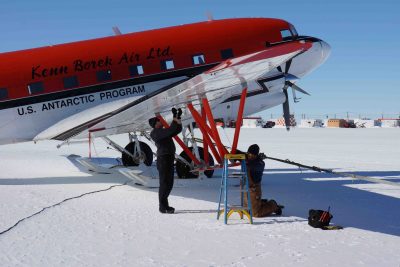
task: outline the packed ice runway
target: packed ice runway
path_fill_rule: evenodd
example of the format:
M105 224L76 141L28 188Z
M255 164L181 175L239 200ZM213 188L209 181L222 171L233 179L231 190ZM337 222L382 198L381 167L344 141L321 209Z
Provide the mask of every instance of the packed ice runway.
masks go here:
M400 187L364 182L296 168L292 166L267 160L263 181L263 197L274 198L286 206L281 217L254 218L254 225L233 216L228 225L216 220L216 213L220 181L220 171L216 171L214 178L203 180L177 180L169 201L177 210L177 214L167 215L158 213L157 189L145 188L131 183L62 203L22 222L14 228L0 236L0 266L267 266L398 266L400 262ZM68 198L122 184L128 180L122 176L90 173L67 158L72 154L88 156L88 144L71 145L56 149L57 142L47 141L36 144L28 143L0 146L0 210L1 214L0 233L21 219ZM259 144L262 152L270 156L296 161L305 164L389 180L400 183L400 129L336 129L320 128L283 130L285 129L242 129L238 149L245 150L253 143ZM327 209L329 205L333 216L332 223L343 226L344 230L328 231L312 228L307 223L308 209ZM110 149L101 140L97 140L93 155L99 157L120 157L119 153ZM233 129L219 130L225 144L232 144ZM128 137L124 135L111 138L123 146L128 142Z

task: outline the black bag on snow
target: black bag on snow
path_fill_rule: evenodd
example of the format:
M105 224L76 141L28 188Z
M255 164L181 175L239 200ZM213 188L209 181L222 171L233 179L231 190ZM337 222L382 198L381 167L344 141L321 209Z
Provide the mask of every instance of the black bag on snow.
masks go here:
M328 226L329 226L330 221L333 217L333 215L328 212L330 211L316 210L310 209L309 211L308 224L313 227L315 228L319 228L323 229Z

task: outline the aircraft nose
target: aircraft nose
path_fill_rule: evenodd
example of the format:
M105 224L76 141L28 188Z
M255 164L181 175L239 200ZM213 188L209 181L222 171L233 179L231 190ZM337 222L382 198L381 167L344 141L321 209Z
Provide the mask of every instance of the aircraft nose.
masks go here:
M320 64L324 63L330 55L331 52L331 48L329 44L324 41L320 40L321 50L321 60Z

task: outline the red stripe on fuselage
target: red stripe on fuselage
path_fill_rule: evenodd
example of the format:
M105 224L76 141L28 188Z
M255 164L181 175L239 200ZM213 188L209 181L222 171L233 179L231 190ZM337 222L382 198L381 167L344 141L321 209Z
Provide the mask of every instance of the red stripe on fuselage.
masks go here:
M193 66L192 56L198 54L204 54L206 64L217 63L222 61L220 50L231 48L235 57L253 53L265 49L266 42L272 43L281 41L280 30L290 27L286 21L275 19L226 19L185 25L122 35L38 48L0 54L0 88L8 88L8 97L4 101L30 96L27 89L27 85L34 82L43 82L45 90L37 95L75 89L64 89L63 77L76 76L79 81L79 87L90 86L100 84L96 79L96 71L101 70L111 70L112 81L124 80L131 77L128 66L139 64L143 66L146 75L162 73L160 61L167 59L174 59L175 71Z

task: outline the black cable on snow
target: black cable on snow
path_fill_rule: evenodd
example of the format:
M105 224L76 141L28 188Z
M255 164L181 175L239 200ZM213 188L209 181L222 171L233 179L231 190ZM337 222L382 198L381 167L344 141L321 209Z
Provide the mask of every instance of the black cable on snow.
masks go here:
M82 194L74 197L67 198L55 204L45 207L41 210L31 215L21 219L18 221L12 226L5 230L1 232L0 231L0 235L2 235L6 233L14 228L20 223L23 221L33 217L41 213L47 209L52 208L56 206L60 205L65 202L75 199L80 198L86 195L102 192L110 190L115 187L118 187L126 185L131 181L126 181L126 182L122 184L116 185L111 186L105 189L98 190L85 193Z

